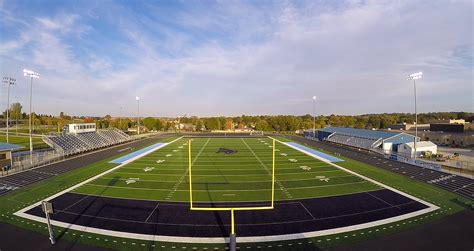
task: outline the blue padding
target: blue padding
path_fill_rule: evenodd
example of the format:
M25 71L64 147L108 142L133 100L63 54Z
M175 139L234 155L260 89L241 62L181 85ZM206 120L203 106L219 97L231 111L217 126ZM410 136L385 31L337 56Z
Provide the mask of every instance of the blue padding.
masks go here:
M113 160L108 163L112 163L121 164L128 160L148 151L152 151L157 148L163 145L168 144L166 143L157 143L152 145L136 151L121 157Z
M336 162L340 162L345 160L340 159L335 157L321 152L305 146L298 144L294 142L286 142L286 144L290 145L303 151L313 154L326 160L333 163Z

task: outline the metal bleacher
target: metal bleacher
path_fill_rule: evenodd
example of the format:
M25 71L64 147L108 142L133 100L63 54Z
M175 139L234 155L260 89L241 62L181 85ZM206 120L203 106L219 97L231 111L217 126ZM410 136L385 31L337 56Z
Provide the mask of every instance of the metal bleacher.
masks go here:
M326 140L333 143L351 146L353 147L366 149L368 150L378 146L382 143L381 139L372 139L366 138L347 135L336 133L332 133Z
M131 140L131 137L123 132L115 128L110 128L106 129L103 129L92 132L88 132L73 134L63 134L46 136L43 138L45 142L53 148L57 150L62 151L66 156L71 155L106 147L126 142Z

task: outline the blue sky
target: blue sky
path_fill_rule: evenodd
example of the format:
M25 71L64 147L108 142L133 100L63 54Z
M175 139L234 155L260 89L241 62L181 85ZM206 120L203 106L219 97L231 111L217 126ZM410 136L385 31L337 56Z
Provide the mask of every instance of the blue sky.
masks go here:
M473 52L473 2L468 0L438 1L314 1L48 1L0 1L0 75L17 77L17 85L12 89L11 98L17 97L27 108L29 81L22 76L22 68L28 68L41 72L41 78L34 85L34 110L39 113L57 114L61 111L79 115L118 116L122 107L122 115L131 116L135 114L135 96L141 96L141 114L153 116L173 116L184 115L210 116L221 115L306 114L312 111L312 96L317 95L317 114L352 114L413 111L413 86L405 77L412 72L424 71L424 78L418 82L419 111L473 111ZM6 107L6 86L2 85L1 106Z

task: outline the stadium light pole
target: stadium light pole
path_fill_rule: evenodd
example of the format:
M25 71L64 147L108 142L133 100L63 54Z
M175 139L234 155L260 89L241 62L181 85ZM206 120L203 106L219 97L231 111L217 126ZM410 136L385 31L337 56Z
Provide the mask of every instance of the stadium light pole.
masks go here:
M315 140L315 115L316 117L315 112L315 108L316 96L313 96L313 140Z
M32 134L32 95L33 79L35 78L39 79L40 74L37 72L31 70L25 69L23 69L23 73L25 77L30 77L30 95L29 114L29 131L30 151L30 162L33 166L33 159L32 155L33 151Z
M416 73L411 74L408 76L408 80L413 80L414 90L414 101L415 119L415 130L414 147L415 155L414 153L414 158L416 161L417 153L417 145L418 131L417 126L418 128L417 113L417 103L416 84L416 80L421 79L423 74L421 73L423 72L418 72Z
M138 122L137 133L139 136L140 132L140 111L139 109L140 97L137 96L136 98L137 104L137 124Z
M3 81L2 82L6 83L8 87L7 88L7 100L6 119L6 140L8 144L9 142L9 116L10 102L9 104L10 98L10 87L11 85L15 85L16 79L9 77L3 77Z

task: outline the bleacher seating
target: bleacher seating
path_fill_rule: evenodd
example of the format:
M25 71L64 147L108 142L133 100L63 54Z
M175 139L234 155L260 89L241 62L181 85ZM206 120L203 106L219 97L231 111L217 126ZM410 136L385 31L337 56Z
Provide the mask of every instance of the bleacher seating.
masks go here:
M382 142L378 139L371 139L346 135L337 133L334 133L331 135L326 139L327 141L339 144L348 145L353 147L365 149L369 150L381 143Z
M44 141L48 144L53 148L57 150L61 151L66 155L70 155L106 147L132 140L130 136L119 130L114 128L110 128L108 129L103 129L92 132L88 132L73 134L63 134L47 136L44 137Z

